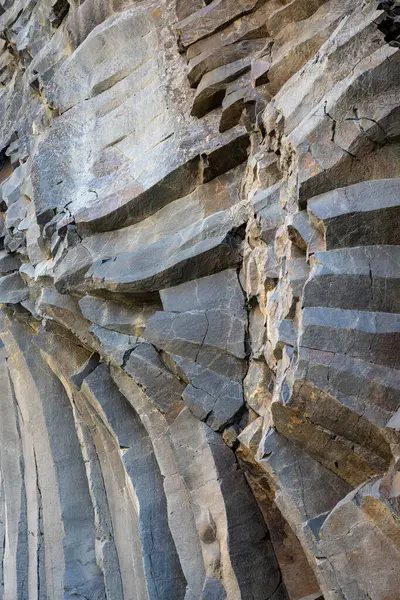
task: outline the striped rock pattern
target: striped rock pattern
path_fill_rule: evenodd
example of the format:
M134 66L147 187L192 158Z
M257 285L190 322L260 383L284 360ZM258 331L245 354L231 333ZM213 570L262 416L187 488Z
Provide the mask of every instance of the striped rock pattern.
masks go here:
M400 583L400 2L394 0L0 0L0 600L399 600Z

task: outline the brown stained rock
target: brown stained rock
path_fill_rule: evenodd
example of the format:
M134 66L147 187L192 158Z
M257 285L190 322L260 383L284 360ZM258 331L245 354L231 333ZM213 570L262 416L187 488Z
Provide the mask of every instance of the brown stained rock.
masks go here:
M289 524L284 518L274 502L273 492L269 489L261 470L252 460L251 453L245 448L243 443L239 451L240 460L245 472L247 479L268 526L274 548L281 570L282 578L286 588L289 600L316 600L320 598L319 586L305 553L298 539Z
M244 397L246 402L257 414L264 415L269 408L272 399L272 395L274 384L274 375L264 360L255 360L250 362L248 371L244 383Z
M304 413L290 411L278 402L273 402L271 406L271 412L276 429L284 436L294 441L299 447L304 449L319 462L338 475L353 487L358 485L376 474L383 474L388 466L388 461L362 447L357 447L354 443L313 424Z
M11 176L13 172L13 168L10 162L4 157L5 158L1 161L0 178L0 183L2 183Z
M311 225L309 217L305 211L301 211L290 216L287 221L287 226L289 239L300 249L310 255L314 254L317 250L323 250L325 247L323 236L319 230Z
M348 588L354 596L362 594L366 594L373 598L384 598L396 597L400 581L397 569L391 569L388 565L398 559L400 541L398 519L398 509L392 507L388 501L379 494L379 480L373 479L347 496L343 502L331 512L320 529L318 545L336 573L338 589ZM364 549L377 542L384 551L384 562L371 560L371 555ZM365 574L363 578L355 581L354 576L354 571Z

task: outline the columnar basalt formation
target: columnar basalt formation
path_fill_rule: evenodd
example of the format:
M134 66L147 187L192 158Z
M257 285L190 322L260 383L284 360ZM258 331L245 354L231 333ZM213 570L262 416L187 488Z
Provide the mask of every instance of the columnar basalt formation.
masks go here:
M367 0L0 0L0 387L0 600L400 600L400 1Z

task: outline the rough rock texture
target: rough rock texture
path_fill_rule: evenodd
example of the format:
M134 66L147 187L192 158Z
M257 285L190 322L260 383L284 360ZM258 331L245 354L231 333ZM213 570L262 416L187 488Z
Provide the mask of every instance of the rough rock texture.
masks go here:
M0 600L400 600L400 2L393 0L0 0Z

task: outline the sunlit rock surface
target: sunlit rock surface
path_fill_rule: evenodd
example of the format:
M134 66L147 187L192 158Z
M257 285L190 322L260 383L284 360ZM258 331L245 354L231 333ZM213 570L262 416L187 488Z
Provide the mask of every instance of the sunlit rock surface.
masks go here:
M0 600L400 600L400 2L396 0L0 0Z

